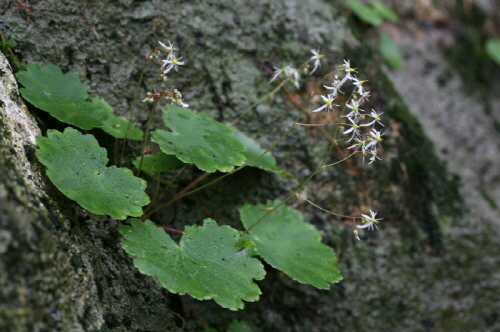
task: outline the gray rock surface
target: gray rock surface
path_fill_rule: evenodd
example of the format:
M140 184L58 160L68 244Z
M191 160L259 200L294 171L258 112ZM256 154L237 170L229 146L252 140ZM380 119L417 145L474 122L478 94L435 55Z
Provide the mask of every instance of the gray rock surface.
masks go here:
M469 209L478 217L490 220L498 220L500 216L498 206L500 199L500 134L495 124L500 122L500 98L495 92L496 86L492 85L486 95L480 94L464 84L458 72L454 72L449 62L445 59L441 45L443 40L449 40L451 36L443 29L424 30L411 24L406 24L407 29L393 34L403 52L405 59L405 66L401 70L387 71L387 75L411 112L420 122L426 135L432 140L438 155L445 163L450 172L457 174L460 178L462 196ZM463 65L466 66L472 53L463 57Z
M160 41L172 40L179 48L186 65L163 86L156 82L156 70L147 69L141 96L156 83L157 89L177 87L192 107L220 121L230 121L270 89L268 69L286 62L299 63L309 57L310 48L319 48L328 55L316 76L304 79L300 90L273 95L241 121L239 128L267 147L280 136L299 111L293 102L305 103L313 90L312 83L347 58L368 78L372 95L369 106L386 112L387 133L381 162L368 167L356 159L323 171L302 193L316 203L340 214L358 214L376 208L384 219L379 232L362 232L363 242L354 241L350 223L324 213L301 201L291 202L324 234L324 242L335 248L344 280L326 292L303 285L268 267L266 280L258 283L263 292L261 300L236 313L221 308L211 301L196 301L168 293L155 279L142 275L133 267L132 260L120 247L119 222L88 213L57 191L51 184L34 155L34 137L50 128L63 128L42 111L24 108L6 63L3 59L0 125L0 331L156 331L202 331L199 316L222 332L233 319L244 320L256 331L499 331L499 285L498 210L492 202L498 204L498 131L491 125L498 116L498 97L491 96L492 113L485 114L478 98L464 90L461 80L446 63L433 40L413 35L397 38L406 56L406 66L400 71L385 70L369 47L369 36L356 38L347 23L348 12L340 4L317 1L151 1L81 2L66 1L12 2L0 4L2 34L19 43L16 47L24 63L52 63L77 73L90 89L90 94L102 96L120 114L128 114L146 53ZM291 180L249 168L207 189L177 202L155 222L179 228L186 224L200 224L206 216L238 228L237 208L247 201L255 204L290 194L313 169L328 145L317 129L297 128L273 151L281 167L296 176ZM179 180L184 185L200 174L193 170ZM441 73L450 69L452 75L440 86ZM421 71L430 63L434 66L432 71Z

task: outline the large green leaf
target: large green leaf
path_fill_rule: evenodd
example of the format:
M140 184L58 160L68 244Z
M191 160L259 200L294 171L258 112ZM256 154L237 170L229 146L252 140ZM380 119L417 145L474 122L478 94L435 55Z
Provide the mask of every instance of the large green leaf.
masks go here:
M169 105L163 110L164 120L166 124L171 131L157 130L152 133L152 141L158 143L162 151L167 154L174 155L185 163L193 163L202 170L209 172L214 172L218 170L224 172L230 172L237 166L244 164L246 159L244 155L245 147L241 142L232 136L232 130L228 126L210 119L207 115L200 114L188 109L173 105Z
M25 88L19 89L25 99L35 106L49 113L61 121L87 130L102 124L111 114L109 108L106 108L100 99L96 97L89 102L87 101L87 88L80 81L78 77L75 73L69 72L65 74L56 66L49 64L44 67L34 64L27 64L26 71L22 71L16 74L17 79Z
M233 137L234 137L241 141L246 148L244 154L246 158L245 162L249 162L260 155L265 151L251 138L247 136L240 131L236 128L232 126L233 133ZM292 175L278 168L276 164L276 160L272 154L269 152L263 156L259 159L250 164L249 166L256 167L268 171L280 174L288 177L292 177Z
M272 266L282 271L298 282L309 284L321 289L329 289L331 282L339 282L342 278L340 272L335 265L336 259L333 249L321 243L321 236L318 230L312 225L304 221L300 212L292 208L282 205L242 238L253 240L256 246L258 254L262 256L264 260ZM248 203L239 209L240 214L243 225L248 229L267 212L269 207L277 206L281 201L276 200L267 202L267 204L252 205Z
M67 196L77 202L84 208L94 213L102 215L109 215L117 219L124 219L128 216L139 216L143 213L141 207L149 203L149 199L145 192L146 182L139 178L135 177L129 169L119 168L114 166L106 167L108 161L105 149L99 147L98 143L93 135L84 135L72 128L66 128L64 133L54 130L49 130L47 137L37 137L36 142L40 149L35 152L41 163L47 167L47 175L59 190Z
M200 300L214 299L220 306L234 310L244 308L242 300L249 301L257 301L261 292L252 279L259 280L263 279L265 274L262 263L257 259L251 257L248 249L240 247L238 231L228 226L218 226L213 219L205 219L203 226L187 226L178 245L162 229L157 227L149 220L143 222L137 219L130 219L131 226L121 226L120 231L127 239L121 243L123 248L130 254L135 256L134 265L144 274L154 276L171 292L181 294L188 294Z

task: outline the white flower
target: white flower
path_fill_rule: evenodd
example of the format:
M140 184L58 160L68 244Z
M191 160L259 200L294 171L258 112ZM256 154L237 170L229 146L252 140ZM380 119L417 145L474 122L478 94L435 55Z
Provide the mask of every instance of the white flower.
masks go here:
M370 97L370 92L368 91L363 91L363 92L360 97L360 102L363 99L368 100L368 97Z
M371 129L373 130L369 133L372 139L367 145L367 148L369 148L373 146L376 146L377 144L382 142L382 140L381 136L385 134L384 132L381 132L374 129Z
M167 74L173 67L177 72L178 70L178 66L183 65L184 65L184 62L182 62L178 61L182 58L178 58L178 60L173 53L170 53L167 59L166 60L162 60L163 64L162 66L163 72L163 74Z
M298 69L293 67L289 65L285 68L285 72L288 78L293 82L297 89L298 87L299 89L299 73Z
M356 227L360 229L364 228L368 228L370 230L377 228L378 230L378 226L376 225L382 218L375 219L377 213L370 210L370 216L362 214L363 220L363 225L359 225Z
M269 83L273 82L280 74L286 71L286 65L284 65L280 68L274 67L274 74Z
M347 148L350 149L356 147L360 148L362 153L365 154L366 150L367 150L366 145L367 141L366 140L362 140L361 138L356 137L354 138L357 143Z
M348 117L348 120L352 123L351 128L343 132L343 134L347 134L352 132L352 136L347 142L351 141L353 138L358 137L361 135L359 128L363 126L367 126L369 124L363 124L359 125L357 122L358 120L359 119L355 118Z
M344 64L342 66L341 64L341 69L345 71L346 73L345 77L342 79L341 84L342 85L347 79L352 80L353 78L351 74L352 72L356 72L355 69L350 67L350 60L344 60Z
M313 74L317 69L320 65L320 59L324 57L324 55L320 54L319 53L319 49L317 50L311 49L311 51L313 54L313 55L310 59L310 60L314 60L314 67L310 74Z
M298 80L299 82L299 73L297 69L293 67L289 64L285 65L284 65L280 68L274 67L274 74L270 81L268 82L270 83L276 79L282 73L283 73L294 83L297 88L299 87Z
M340 105L333 104L333 101L336 97L330 94L326 97L323 95L321 95L321 97L325 102L326 103L322 106L314 110L313 112L318 112L326 108L327 111L333 110L334 105L335 106L339 106Z
M353 232L355 239L358 239L356 240L360 241L359 234L358 235L358 230L356 229L354 229Z
M337 75L335 75L335 78L333 82L332 81L332 86L324 86L326 89L333 90L332 95L336 96L338 95L338 91L339 92L343 93L340 90L341 85Z
M379 121L381 120L380 116L384 113L382 112L376 112L376 111L372 109L372 112L368 115L374 119L374 120L369 123L368 125L371 125L375 123L376 122L383 126L385 126Z
M370 164L377 160L377 159L380 160L382 159L379 156L378 158L377 151L379 150L375 149L370 150L369 152L372 156L371 155L370 160L369 164Z
M177 50L177 48L174 48L172 43L169 41L167 41L169 45L169 46L166 45L160 41L159 42L160 46L169 53L171 53L175 50Z
M354 75L353 80L353 84L357 87L359 96L360 95L363 96L364 92L364 90L362 86L366 81L367 80L360 80L356 77Z
M360 101L357 101L353 99L351 100L351 104L346 104L346 106L352 110L348 115L347 113L346 117L359 117L360 113L359 112L365 110L359 109L359 107Z

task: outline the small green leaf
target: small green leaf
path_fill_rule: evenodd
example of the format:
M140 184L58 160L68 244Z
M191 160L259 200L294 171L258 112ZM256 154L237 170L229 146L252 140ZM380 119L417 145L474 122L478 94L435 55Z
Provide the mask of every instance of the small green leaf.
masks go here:
M246 162L248 162L260 155L265 151L252 139L244 134L236 128L232 127L234 137L241 141L246 148L244 154L246 158ZM292 177L292 175L280 169L276 165L276 160L272 154L269 152L248 166L256 167L268 171L280 174L288 177Z
M105 167L108 161L105 149L99 147L98 143L93 135L83 135L78 131L72 128L66 128L64 133L54 130L49 130L47 138L39 136L35 139L40 149L35 152L41 163L47 167L47 175L57 188L64 194L77 202L84 208L96 214L103 215L109 215L117 219L124 219L128 216L140 216L143 212L141 207L149 203L149 199L145 192L146 182L139 178L135 177L129 169L119 168L115 166Z
M383 21L378 12L369 7L364 5L358 0L347 0L347 4L352 10L361 20L366 22L375 26L381 25Z
M372 1L370 4L373 10L378 13L381 17L385 18L393 22L397 22L399 19L398 15L392 10L384 4L378 1Z
M162 229L157 227L149 220L143 222L137 219L130 219L131 226L122 226L119 231L127 239L121 243L123 248L130 254L135 256L134 265L144 274L154 276L171 292L179 294L188 294L200 300L214 299L220 306L234 310L244 308L242 300L249 301L258 301L261 291L251 279L260 280L264 278L265 272L262 264L258 259L252 258L245 248L241 248L237 245L239 240L238 231L228 226L218 226L213 219L205 219L202 227L194 226L187 226L178 245Z
M176 157L172 155L168 155L161 153L157 155L145 155L143 160L141 170L152 177L156 173L177 169L181 167L185 164ZM141 155L133 161L133 165L139 169L141 157Z
M488 39L486 43L486 47L485 45L486 52L490 58L500 65L500 39Z
M399 69L403 67L404 61L399 49L397 45L388 34L384 33L380 33L380 40L379 47L381 54L391 67L395 69Z
M339 282L342 278L340 272L335 265L336 259L333 249L321 243L321 236L318 230L312 225L304 221L300 212L292 208L282 205L243 237L252 240L255 244L259 255L272 266L284 272L293 279L303 283L310 284L321 289L329 289L331 282ZM252 205L248 203L239 210L242 222L245 228L249 228L264 215L268 212L265 208L276 206L280 203L279 199L274 201L268 201L266 205Z
M245 147L240 141L233 137L231 128L221 123L217 122L202 114L197 113L189 109L173 105L169 105L163 111L165 123L171 131L157 130L152 133L152 141L158 143L162 151L167 154L174 155L185 163L193 163L199 168L207 172L214 172L218 170L224 172L230 172L237 166L244 164L246 158L244 155Z
M114 137L121 139L125 138L125 134L129 125L129 122L125 118L117 116L113 114L113 109L107 102L103 100L98 100L102 108L107 110L109 117L102 123L101 127L105 132ZM143 131L135 126L131 126L128 130L127 138L133 140L141 140L143 137Z
M230 326L229 331L230 332L252 332L252 330L248 324L246 322L242 321L233 320L233 321Z
M110 110L104 106L101 100L96 97L89 102L87 101L87 88L80 81L78 77L75 73L69 72L65 74L56 66L49 64L44 67L33 64L26 65L27 71L22 71L16 74L17 79L25 88L19 89L25 99L35 106L49 113L61 121L87 130L100 125L111 115Z
M114 137L121 139L125 138L125 135L128 139L135 140L142 140L143 136L143 132L141 129L134 126L129 126L129 122L125 118L114 115L112 107L103 100L102 101L104 107L108 108L110 115L102 124L102 128L105 132ZM128 130L128 134L126 134Z

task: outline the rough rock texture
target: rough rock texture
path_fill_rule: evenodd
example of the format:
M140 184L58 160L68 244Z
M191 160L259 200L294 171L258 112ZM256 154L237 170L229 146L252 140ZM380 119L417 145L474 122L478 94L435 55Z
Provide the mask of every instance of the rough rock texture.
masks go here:
M314 89L313 83L347 57L368 81L373 95L368 106L386 111L387 136L381 162L366 167L357 159L323 171L302 193L316 203L338 213L355 215L376 208L384 219L379 232L362 232L363 242L354 241L350 224L326 214L301 201L292 204L303 211L305 218L324 232L324 242L336 248L344 280L325 292L297 283L269 267L265 281L259 283L264 295L238 312L224 310L211 301L186 300L167 292L152 278L143 276L133 267L131 258L120 248L119 222L88 213L63 196L51 184L34 155L34 137L50 128L64 128L41 110L24 108L6 62L2 60L0 106L0 331L150 331L203 330L199 317L223 332L233 319L244 320L256 331L492 331L500 329L499 294L498 201L498 144L498 131L490 126L497 113L486 120L481 108L469 108L482 102L464 91L459 77L452 74L446 85L438 85L440 69L447 68L445 57L426 39L416 42L414 36L399 39L407 58L407 65L399 72L382 69L379 60L369 47L371 36L351 32L341 3L315 1L148 1L80 1L9 1L0 5L0 27L5 38L17 41L18 56L26 63L52 63L77 73L90 89L91 95L100 95L121 114L127 114L134 97L145 54L160 40L175 42L187 64L178 73L172 73L163 87L156 80L156 69L147 69L141 95L148 89L178 87L191 107L222 121L230 121L270 89L268 69L288 61L297 64L308 58L310 48L319 48L328 55L316 76L304 79L300 90L271 96L241 121L238 127L266 146L277 140L299 111L294 102L304 105ZM314 168L328 144L318 130L299 127L275 150L280 166L297 177L290 179L248 168L207 189L177 202L155 222L179 228L186 224L199 224L207 217L239 228L236 208L246 202L259 203L289 194ZM195 171L184 174L179 183L186 185L200 173ZM452 108L457 115L450 124L442 111ZM436 69L430 73L418 71L430 61ZM474 112L474 127L467 126L467 112ZM491 96L492 109L498 111L498 100ZM327 113L318 115L317 121L328 121ZM340 158L334 153L332 163ZM164 198L176 193L172 189Z
M0 326L2 331L89 331L102 330L104 326L114 327L120 316L120 325L131 330L139 329L157 331L167 329L176 330L175 318L169 311L166 291L161 289L155 281L138 273L133 266L117 266L117 261L132 262L120 248L116 222L103 217L90 216L80 209L75 210L74 203L61 196L45 177L41 165L35 161L35 137L42 134L37 123L24 105L18 93L18 87L5 56L0 54L1 91L0 96L2 111L0 115L1 151L0 167L2 171L0 189L0 307ZM140 308L151 305L150 317L145 316Z
M404 54L406 66L401 70L391 71L387 74L405 103L420 122L425 132L433 141L439 157L444 160L449 171L460 176L462 194L466 196L469 207L476 213L491 220L498 219L500 211L495 206L500 200L500 136L498 125L500 121L500 97L493 92L498 88L499 80L494 80L485 93L481 93L464 83L458 72L453 72L450 64L444 59L440 45L446 40L453 38L445 29L435 28L427 31L408 22L406 31L397 32L388 28L393 34ZM462 58L464 67L471 62L468 55ZM498 69L494 70L491 75L497 74Z

